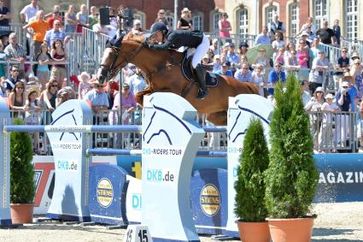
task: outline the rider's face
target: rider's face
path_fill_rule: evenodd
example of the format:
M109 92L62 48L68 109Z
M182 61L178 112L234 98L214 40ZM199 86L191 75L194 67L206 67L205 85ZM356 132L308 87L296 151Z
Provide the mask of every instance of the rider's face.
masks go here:
M157 32L153 35L152 40L154 43L159 43L163 41L163 37L162 32L159 31Z

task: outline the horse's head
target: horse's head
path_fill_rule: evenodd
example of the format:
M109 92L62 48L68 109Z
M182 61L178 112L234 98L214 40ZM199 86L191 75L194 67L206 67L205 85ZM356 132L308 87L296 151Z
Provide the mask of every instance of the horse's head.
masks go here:
M130 62L131 62L136 55L140 52L144 45L144 36L137 36L130 33L126 35L122 35L116 39L112 39L106 46L103 55L99 70L98 69L97 76L98 80L102 83L107 80L109 80L116 76L117 73Z

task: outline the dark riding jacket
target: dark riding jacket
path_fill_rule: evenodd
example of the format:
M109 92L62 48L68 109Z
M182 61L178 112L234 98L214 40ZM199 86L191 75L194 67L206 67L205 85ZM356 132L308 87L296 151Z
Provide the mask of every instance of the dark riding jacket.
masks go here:
M153 44L148 47L159 50L172 49L177 49L184 46L184 47L195 48L202 42L203 36L203 32L195 30L196 31L184 30L176 30L172 31L169 31L165 38L166 39L164 43L160 44Z

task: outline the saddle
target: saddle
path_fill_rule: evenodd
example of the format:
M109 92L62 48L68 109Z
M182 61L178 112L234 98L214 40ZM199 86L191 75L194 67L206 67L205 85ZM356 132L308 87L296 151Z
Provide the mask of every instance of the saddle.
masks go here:
M183 57L181 67L181 71L184 77L188 80L194 82L197 77L194 69L191 63L192 63L192 59L193 55L187 56L187 52L186 51L183 53ZM208 88L218 87L219 81L220 75L206 71L206 84Z

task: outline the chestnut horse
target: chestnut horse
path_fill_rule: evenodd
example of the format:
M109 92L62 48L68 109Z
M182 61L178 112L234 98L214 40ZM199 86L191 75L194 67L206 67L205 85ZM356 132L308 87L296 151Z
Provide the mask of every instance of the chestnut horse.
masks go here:
M226 125L227 121L228 97L240 94L258 94L258 88L254 83L241 82L231 77L222 75L218 76L219 82L218 86L214 87L208 89L209 94L202 100L196 98L198 87L197 82L192 82L185 78L181 70L181 63L183 58L183 54L174 50L155 50L148 48L144 41L144 37L128 34L121 40L121 46L117 47L106 47L98 73L98 77L100 81L112 78L124 67L129 63L135 64L142 72L148 84L148 88L136 94L136 101L142 105L143 95L149 94L155 92L171 92L180 95L190 102L199 112L206 114L209 121L216 125Z

